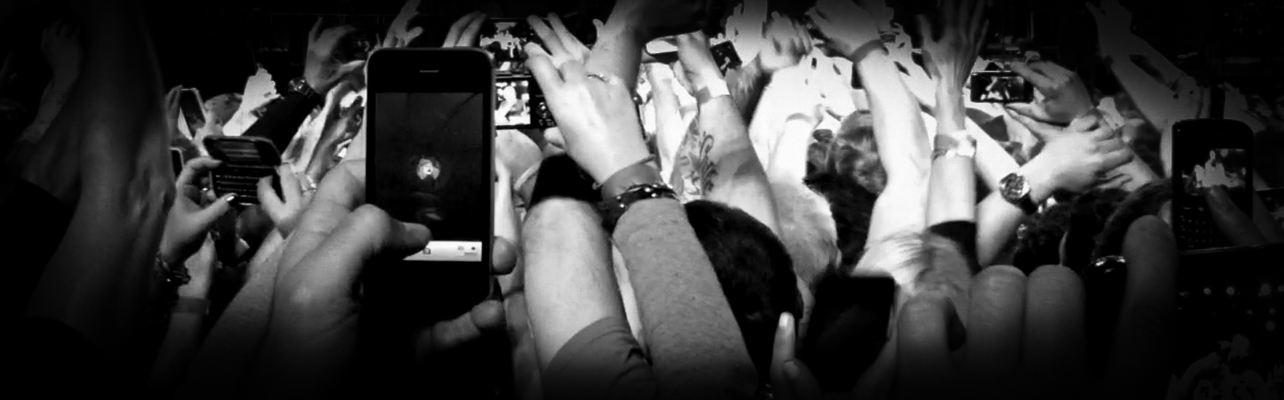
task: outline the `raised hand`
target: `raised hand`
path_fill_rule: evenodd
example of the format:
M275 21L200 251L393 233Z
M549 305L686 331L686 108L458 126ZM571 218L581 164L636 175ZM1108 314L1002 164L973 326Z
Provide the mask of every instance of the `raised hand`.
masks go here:
M851 0L819 0L814 8L807 14L815 25L823 41L821 48L827 56L849 58L856 55L856 51L870 42L881 41L881 37L874 19L868 11L856 4Z
M961 87L966 81L975 63L988 26L988 21L984 19L985 0L947 0L942 3L942 20L938 35L933 32L933 25L928 17L924 15L917 16L919 33L923 39L922 52L924 66L930 77L938 83Z
M697 31L704 27L708 18L710 6L710 1L706 0L618 0L612 12L612 19L620 18L620 22L624 23L629 28L635 30L644 42L658 38Z
M707 87L712 83L722 80L723 76L719 67L711 52L706 35L702 32L677 35L679 61L685 79L689 86L688 90L695 94Z
M529 56L527 64L547 97L549 108L557 119L567 152L600 184L616 172L647 158L650 154L644 141L637 108L627 86L615 76L590 75L581 63L569 60L559 68L554 66L551 56L538 46L529 44L525 47Z
M1108 127L1099 126L1092 130L1059 134L1054 131L1055 128L1025 119L1016 117L1046 142L1043 150L1027 164L1033 173L1045 178L1048 187L1042 188L1049 191L1062 190L1080 192L1093 186L1106 177L1105 173L1132 161L1135 156L1119 135Z
M169 263L180 263L198 251L208 232L217 220L231 210L230 202L236 197L233 193L205 205L207 200L199 185L199 180L222 163L218 160L203 157L189 161L184 167L175 184L177 192L174 203L169 212L161 242L159 253L161 259Z
M296 175L290 165L282 165L277 167L277 175L283 196L278 196L272 185L272 177L265 177L258 182L257 191L263 211L268 215L275 225L277 231L284 237L288 238L296 226L298 217L306 207L315 191L311 190L304 191Z
M76 79L80 72L82 53L78 28L60 20L44 30L42 34L41 49L45 59L53 73L53 85L65 90L69 88Z
M361 60L341 63L335 58L338 47L342 39L356 30L350 26L342 26L330 28L322 31L322 19L318 19L309 34L307 54L304 65L304 77L310 87L317 93L327 93L333 86L353 72L362 72L366 61Z
M773 12L772 19L768 22L762 37L763 45L757 53L757 59L764 72L770 74L785 68L796 66L811 49L812 38L803 25L790 18L781 15Z
M420 27L411 28L410 23L418 14L418 8L420 4L420 0L408 0L403 6L401 10L390 26L384 41L384 47L403 47L407 45L422 34L424 30ZM389 40L396 41L390 44Z
M445 48L464 47L478 47L480 29L487 18L486 14L479 12L474 12L465 15L455 22L451 27L441 47Z
M1051 62L1042 61L1029 64L1015 63L1010 67L1029 82L1043 95L1042 99L1029 104L1014 103L1006 106L1009 110L1039 121L1066 124L1094 110L1094 103L1085 85L1077 74Z
M1131 52L1144 47L1144 43L1132 31L1132 14L1116 0L1101 0L1101 8L1089 3L1084 3L1096 22L1099 48L1102 57L1110 59L1125 57Z
M559 65L566 60L574 60L582 63L586 61L591 49L585 45L568 30L556 14L550 13L546 20L533 16L528 17L528 22L533 28L545 47L554 58L555 65Z

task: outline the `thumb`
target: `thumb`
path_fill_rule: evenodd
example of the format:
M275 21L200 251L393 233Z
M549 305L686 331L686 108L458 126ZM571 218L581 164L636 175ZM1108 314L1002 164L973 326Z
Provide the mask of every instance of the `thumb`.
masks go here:
M353 61L343 65L338 68L339 75L345 75L352 72L364 67L366 61L362 60Z
M1063 134L1063 130L1059 127L1054 126L1046 123L1040 122L1021 114L1005 109L1005 113L1014 120L1027 128L1032 133L1038 137L1042 141L1047 142Z
M599 31L603 30L605 27L605 25L603 21L594 18L593 23L596 29Z
M793 400L802 399L809 400L822 398L822 392L818 383L808 368L795 358L796 340L795 318L788 312L781 314L775 338L770 373L773 390L773 397L785 400Z
M1005 105L1005 108L1014 113L1016 113L1038 121L1049 121L1053 119L1051 117L1042 105L1033 103L1010 103Z
M235 194L230 194L220 198L209 205L209 206L195 214L196 221L202 226L207 227L212 225L221 217L232 209L231 202L238 196Z
M1204 191L1204 196L1209 205L1210 212L1213 220L1220 230L1233 245L1239 247L1247 247L1263 245L1267 243L1263 235L1257 229L1251 218L1232 201L1223 187L1219 185Z

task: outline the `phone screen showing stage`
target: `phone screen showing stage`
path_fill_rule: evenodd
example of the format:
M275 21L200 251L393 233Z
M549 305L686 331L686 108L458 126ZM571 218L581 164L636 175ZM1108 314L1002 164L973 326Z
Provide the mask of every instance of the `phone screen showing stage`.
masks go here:
M1203 194L1204 190L1219 186L1223 187L1229 197L1240 210L1252 210L1252 192L1247 179L1248 162L1246 149L1224 148L1213 148L1206 151L1188 154L1179 167L1183 186L1182 195L1186 197L1184 204L1204 204Z
M379 132L372 136L378 151L373 170L378 184L374 189L380 206L397 220L425 225L432 231L432 240L424 250L408 257L412 261L483 262L484 241L489 240L491 167L486 136L494 134L485 126L486 99L483 93L376 93L378 106L374 116Z
M525 20L489 20L484 23L480 32L479 44L481 48L489 52L492 56L497 75L524 74L529 72L525 65L527 57L524 49L526 44L532 42L538 42L537 37L532 27Z
M505 129L526 128L548 128L556 125L545 99L534 79L530 77L501 78L496 81L495 122L497 128Z

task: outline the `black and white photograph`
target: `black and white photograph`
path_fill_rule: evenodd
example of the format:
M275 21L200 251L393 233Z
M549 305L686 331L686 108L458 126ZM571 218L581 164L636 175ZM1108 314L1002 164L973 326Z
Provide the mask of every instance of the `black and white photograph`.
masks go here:
M559 400L564 399L1073 399L1284 399L1284 90L1284 0L5 0L0 6L0 216L5 328L0 345L4 398L238 399L242 398Z

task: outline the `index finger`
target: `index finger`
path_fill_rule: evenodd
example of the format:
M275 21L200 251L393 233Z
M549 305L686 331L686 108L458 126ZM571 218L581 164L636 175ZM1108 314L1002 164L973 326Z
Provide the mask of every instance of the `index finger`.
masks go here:
M1168 382L1169 355L1173 349L1172 334L1177 315L1176 294L1178 251L1172 232L1164 222L1155 216L1145 216L1136 221L1129 227L1123 246L1123 255L1126 261L1127 274L1122 307L1118 317L1103 387L1110 398L1135 398L1152 397L1158 393L1163 393Z
M309 33L309 42L316 41L319 37L323 20L323 17L318 17L316 21L311 29Z
M195 186L194 182L197 176L208 173L221 165L221 161L207 157L198 157L187 162L176 181L176 186L181 189L186 186Z
M539 46L529 42L525 47L528 57L526 61L526 65L536 79L539 86L547 91L546 95L554 95L556 88L560 88L563 83L559 70L553 63L550 55Z

